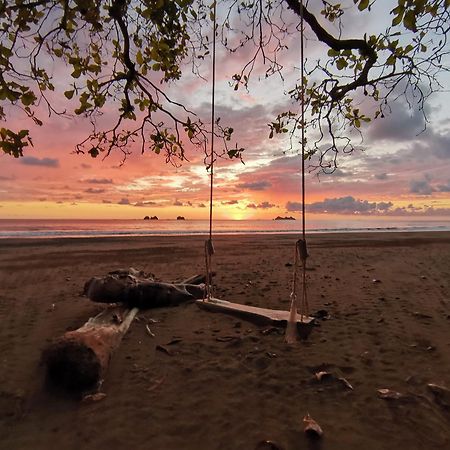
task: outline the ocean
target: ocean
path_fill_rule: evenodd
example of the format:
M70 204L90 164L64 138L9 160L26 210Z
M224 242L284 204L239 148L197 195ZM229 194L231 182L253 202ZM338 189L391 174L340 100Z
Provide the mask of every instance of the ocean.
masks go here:
M209 231L209 220L144 220L140 219L116 220L83 220L61 219L56 220L18 219L0 219L0 239L17 238L64 238L87 237L139 236L188 235L206 235ZM352 217L335 220L331 220L324 218L309 220L306 227L308 233L371 232L430 231L450 231L450 218L426 220L419 220L415 218L399 217ZM253 234L297 234L301 232L301 220L214 220L213 235Z

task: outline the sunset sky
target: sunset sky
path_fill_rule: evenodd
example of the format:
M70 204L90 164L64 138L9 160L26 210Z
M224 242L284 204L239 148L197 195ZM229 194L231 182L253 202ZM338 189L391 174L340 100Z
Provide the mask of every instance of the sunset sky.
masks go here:
M187 154L189 161L178 167L165 163L164 157L153 154L141 155L138 149L120 166L121 155L113 154L105 159L73 154L73 148L90 132L89 123L81 118L69 119L54 116L47 118L44 113L44 127L31 127L35 147L27 149L24 157L17 159L4 155L0 156L0 218L141 218L147 215L156 215L160 218L175 218L178 214L195 220L208 217L208 176L203 161L204 155L191 148ZM307 176L307 203L310 214L439 217L450 218L450 82L449 76L441 78L448 90L431 98L426 111L429 121L426 127L422 113L408 108L401 100L393 104L391 116L366 126L364 143L356 137L359 150L340 159L338 169L331 175L312 173ZM289 83L298 76L298 44L296 40L291 42L282 62L288 69L285 85L277 76L268 80L255 77L248 92L242 90L235 92L229 85L230 77L246 57L239 55L229 56L219 49L216 116L236 130L233 141L246 148L243 162L220 160L216 166L215 201L215 218L220 219L263 219L283 215L299 217L300 197L300 157L293 151L288 151L288 142L280 138L269 139L268 123L280 112L293 107L283 94ZM182 82L170 87L171 95L188 105L208 122L211 83L194 77L187 67ZM377 20L367 14L359 15L349 35L359 36ZM64 68L54 67L55 83L62 86L54 101L62 108L76 104L61 100L65 76ZM318 56L319 48L312 36L308 35L306 54L312 59ZM29 127L18 115L6 125L11 127ZM209 69L206 64L201 73L209 79Z

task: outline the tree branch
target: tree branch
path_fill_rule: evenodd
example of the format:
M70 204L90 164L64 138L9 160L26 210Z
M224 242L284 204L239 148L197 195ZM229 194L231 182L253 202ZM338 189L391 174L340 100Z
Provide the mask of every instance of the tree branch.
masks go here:
M370 46L366 40L362 39L338 39L334 37L323 28L313 14L303 5L303 17L319 40L330 48L336 51L351 50L358 50L362 56L367 58L366 62L358 77L352 82L345 85L336 85L330 90L329 94L333 102L339 101L349 92L363 86L367 85L369 82L368 78L369 72L376 62L378 57L377 53L374 48ZM290 9L300 16L301 14L301 3L297 0L285 0Z

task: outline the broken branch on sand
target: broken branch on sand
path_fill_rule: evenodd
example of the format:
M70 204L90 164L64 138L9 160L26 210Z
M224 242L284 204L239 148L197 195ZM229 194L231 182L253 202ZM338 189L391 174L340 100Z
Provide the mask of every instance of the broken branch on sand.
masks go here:
M61 337L54 341L43 353L43 360L47 367L47 377L52 384L76 391L83 391L96 388L106 372L112 355L122 340L138 311L138 307L130 310L123 307L113 307L105 310L96 316L90 319L79 329L67 332Z
M105 277L93 277L85 284L84 293L90 300L103 303L115 303L120 302L130 307L136 307L140 309L146 309L159 307L172 306L191 300L203 298L204 294L204 282L206 277L203 275L197 275L189 278L181 283L174 284L154 281L153 277L131 268L127 270L120 270L108 273Z

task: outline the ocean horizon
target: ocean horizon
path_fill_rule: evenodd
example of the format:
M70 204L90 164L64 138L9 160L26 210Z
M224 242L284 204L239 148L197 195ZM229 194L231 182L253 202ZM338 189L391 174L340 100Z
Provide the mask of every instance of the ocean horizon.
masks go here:
M209 220L184 220L166 219L154 220L132 219L0 219L0 239L21 238L47 238L108 237L141 236L206 235L209 231ZM450 231L450 218L420 220L416 218L404 217L389 218L383 217L352 217L344 220L317 219L308 221L306 227L307 233L340 233L363 232L444 231ZM297 234L301 232L301 220L215 220L213 226L213 234L218 235L255 234Z

